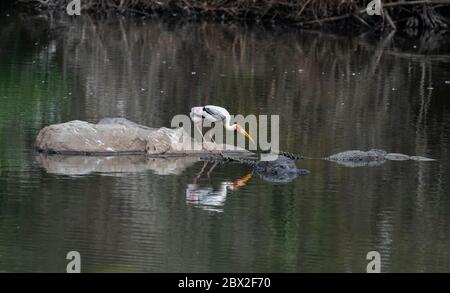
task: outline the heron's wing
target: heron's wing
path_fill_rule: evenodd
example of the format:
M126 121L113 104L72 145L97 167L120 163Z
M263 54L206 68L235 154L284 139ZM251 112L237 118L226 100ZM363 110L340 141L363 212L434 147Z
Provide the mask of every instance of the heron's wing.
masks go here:
M210 107L204 107L203 110L205 112L214 118L218 120L225 120L226 116L220 111L214 108Z

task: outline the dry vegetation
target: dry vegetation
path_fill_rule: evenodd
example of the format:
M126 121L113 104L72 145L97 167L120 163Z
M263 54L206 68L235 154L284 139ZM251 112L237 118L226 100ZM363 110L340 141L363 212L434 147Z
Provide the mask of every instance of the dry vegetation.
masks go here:
M277 0L238 0L234 1L226 0L121 0L82 0L82 10L94 13L113 13L134 14L142 16L151 16L155 15L175 17L183 16L193 18L211 18L221 20L236 20L256 22L269 22L287 23L300 26L336 26L336 24L362 27L368 29L403 29L407 28L446 29L450 26L450 0L382 0L382 16L369 16L365 9L370 0ZM63 0L17 0L21 5L41 11L56 9L64 10L69 1Z

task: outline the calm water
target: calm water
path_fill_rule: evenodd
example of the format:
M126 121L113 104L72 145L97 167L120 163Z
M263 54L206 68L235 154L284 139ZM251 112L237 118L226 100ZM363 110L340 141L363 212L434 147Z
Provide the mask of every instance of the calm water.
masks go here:
M85 18L62 20L58 18L35 19L1 15L0 20L0 205L0 271L65 272L67 251L75 250L81 252L83 272L271 272L365 272L367 252L374 250L381 252L383 272L450 272L450 57L448 36L433 35L421 40L407 41L398 37L375 40L331 36L280 29L268 30L231 25L203 24L171 24L154 21L141 22L115 18L102 21ZM390 151L436 157L437 162L387 162L381 166L352 168L320 160L303 160L296 165L312 172L289 183L271 183L254 176L236 191L231 189L232 184L250 173L248 167L237 164L218 165L209 178L204 174L194 185L194 178L204 164L194 159L162 160L45 157L34 154L33 145L38 130L47 125L76 119L94 122L106 116L122 116L139 123L156 127L168 126L173 115L188 112L192 105L215 104L224 106L235 114L281 114L280 149L318 158L348 149L382 148Z

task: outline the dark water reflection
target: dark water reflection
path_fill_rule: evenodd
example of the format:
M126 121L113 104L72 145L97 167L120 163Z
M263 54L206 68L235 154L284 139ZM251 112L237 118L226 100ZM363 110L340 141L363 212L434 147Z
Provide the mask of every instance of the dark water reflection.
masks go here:
M69 21L20 19L13 16L0 18L0 253L0 271L65 271L67 251L78 250L82 257L82 270L91 272L106 271L297 271L302 272L365 271L367 252L375 249L382 254L382 271L450 271L450 164L448 159L450 126L450 59L445 36L426 48L421 41L401 41L387 37L379 41L365 41L361 38L342 38L290 31L276 31L209 24L170 25L157 22L141 23L115 19L106 21L78 18ZM305 160L298 164L312 173L285 184L267 182L256 176L248 178L249 168L238 164L217 165L209 178L204 174L194 181L203 164L197 160L173 162L168 159L116 161L100 158L81 162L77 159L54 157L47 159L34 155L33 142L38 130L46 125L76 119L94 122L106 116L123 116L140 123L156 127L168 125L173 115L187 112L191 105L216 104L225 106L233 113L280 114L282 150L318 157L349 149L383 148L389 151L430 156L439 162L390 162L374 167L349 168L321 160Z

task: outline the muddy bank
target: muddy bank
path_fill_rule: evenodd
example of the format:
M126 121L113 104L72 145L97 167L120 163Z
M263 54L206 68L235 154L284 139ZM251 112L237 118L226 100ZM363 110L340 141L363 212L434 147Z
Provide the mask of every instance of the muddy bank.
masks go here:
M260 23L276 23L302 27L327 27L332 29L343 28L358 28L374 30L382 30L386 29L395 30L420 29L447 30L450 25L450 1L446 0L410 1L397 0L389 1L384 0L380 1L376 12L381 15L369 15L366 10L369 0L344 0L340 1L330 0L314 0L274 1L265 0L257 1L222 1L176 0L156 1L136 0L132 1L98 0L84 0L81 6L81 11L94 14L105 14L116 13L147 17L159 16L177 19L181 17L188 19L213 19L219 21L238 21ZM17 6L28 10L32 9L37 12L54 11L65 11L67 6L67 0L50 0L46 3L37 0L25 1L16 0Z

